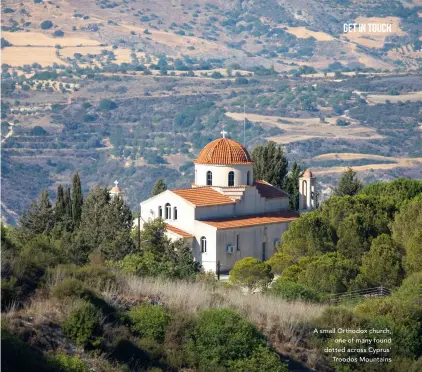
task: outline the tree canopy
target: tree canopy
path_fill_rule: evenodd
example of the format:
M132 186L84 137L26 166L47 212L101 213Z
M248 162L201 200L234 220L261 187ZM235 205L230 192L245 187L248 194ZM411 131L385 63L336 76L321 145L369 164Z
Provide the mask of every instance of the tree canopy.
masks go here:
M252 152L252 158L254 162L254 176L256 180L263 180L277 187L282 188L284 184L288 169L288 162L284 154L282 146L271 141L264 145L259 145L254 148Z
M347 195L352 196L360 192L363 186L362 182L358 178L356 172L352 168L348 168L341 176L338 183L338 187L335 190L335 194L339 196L343 196Z
M167 190L167 186L165 182L162 178L161 178L157 180L153 187L151 194L151 196L154 196L159 194Z

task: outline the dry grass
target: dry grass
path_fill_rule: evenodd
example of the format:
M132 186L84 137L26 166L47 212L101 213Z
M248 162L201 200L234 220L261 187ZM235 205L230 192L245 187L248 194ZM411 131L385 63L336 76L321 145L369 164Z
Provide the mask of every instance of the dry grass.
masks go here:
M64 64L56 55L56 49L52 47L21 47L7 47L2 50L2 62L12 66L21 66L25 64L29 64L38 63L43 66L49 66L55 63L60 64Z
M407 168L420 167L422 163L422 158L389 157L370 154L348 153L328 153L330 154L325 154L314 157L312 160L355 160L366 159L393 161L393 163L379 164L370 164L358 166L354 166L353 169L358 172L364 172L370 170L388 170L398 168ZM317 175L321 175L335 173L343 173L348 167L336 166L332 167L322 168L316 168L312 171Z
M332 36L326 33L322 32L318 32L309 30L305 27L286 27L287 29L286 31L291 34L295 35L296 37L306 39L312 37L319 41L330 41L334 39Z
M240 290L224 288L213 289L202 283L191 283L183 281L167 281L151 278L127 277L124 281L124 290L119 295L138 298L146 296L157 298L169 307L191 314L195 314L204 309L217 308L231 308L239 311L251 321L268 333L272 333L276 330L283 334L283 338L289 342L296 344L301 340L304 329L300 325L309 321L321 314L326 306L301 302L288 302L282 299L257 293L244 295ZM112 298L113 290L105 290L102 294L107 298Z
M367 100L370 105L380 104L384 104L388 100L392 103L396 103L400 101L404 102L408 101L408 100L413 102L418 101L422 101L422 92L418 91L420 92L414 92L395 96L389 95L373 95L371 94L367 96Z
M319 118L292 118L273 116L254 114L246 114L246 118L253 122L258 122L267 127L275 126L283 130L284 134L280 136L270 137L269 139L279 143L288 143L305 140L313 138L336 139L340 138L345 139L358 139L371 140L381 139L384 137L378 134L374 129L360 126L358 122L349 118L346 119L352 123L346 127L336 126L336 120L341 117L326 118L324 123L320 123ZM226 112L226 115L235 120L243 120L243 113Z
M86 38L80 37L63 37L55 38L39 32L3 32L2 35L4 38L15 46L41 46L46 47L48 46L53 47L58 44L64 47L77 46L81 45L86 46L93 46L101 44L98 41Z
M219 287L212 287L207 283L163 280L156 278L142 278L133 276L131 277L121 277L117 285L109 284L105 286L98 283L89 283L90 287L95 289L111 305L121 304L122 302L137 303L144 300L155 299L172 309L194 315L203 310L214 308L231 308L237 310L269 336L278 335L277 338L296 346L302 341L307 330L307 323L321 314L327 305L298 302L289 302L279 298L259 293L246 294L237 289ZM54 277L48 277L45 291L33 297L28 306L20 310L12 306L4 315L5 319L29 318L34 326L51 321L59 323L67 318L70 312L78 306L81 300L69 298L62 301L49 296L49 291L67 276L58 270Z
M225 52L229 52L229 48L224 45L219 44L215 42L206 40L193 36L180 35L173 33L159 30L149 29L149 35L144 34L145 28L141 27L123 24L117 27L121 29L123 28L127 30L135 32L143 38L148 36L152 41L172 48L176 53L185 53L189 52L188 46L194 46L195 52L191 54L202 53L215 53L220 54Z

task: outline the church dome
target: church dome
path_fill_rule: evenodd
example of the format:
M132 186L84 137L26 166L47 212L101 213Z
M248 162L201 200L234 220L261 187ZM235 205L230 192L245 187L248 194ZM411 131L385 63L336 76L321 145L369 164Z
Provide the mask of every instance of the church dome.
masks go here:
M308 178L312 178L313 176L313 175L310 169L308 169L304 172L303 177Z
M110 191L113 193L119 193L120 191L120 189L117 185L113 187Z
M238 142L234 140L227 138L223 137L213 141L206 145L200 153L194 163L199 164L219 164L223 165L242 164L253 164L253 163L249 154L245 147Z

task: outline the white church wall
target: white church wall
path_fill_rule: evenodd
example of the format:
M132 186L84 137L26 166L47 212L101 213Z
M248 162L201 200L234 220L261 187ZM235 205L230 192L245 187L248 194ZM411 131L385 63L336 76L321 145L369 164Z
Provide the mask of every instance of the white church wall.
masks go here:
M220 261L222 272L229 272L236 262L246 257L252 257L263 260L263 242L265 242L265 260L268 260L276 251L275 244L279 242L283 233L288 229L290 222L285 223L262 225L238 228L217 230L216 261ZM227 253L227 246L233 246L233 253ZM239 243L237 247L237 235L239 235Z
M253 181L253 164L233 165L219 165L199 164L195 164L195 185L200 186L207 186L207 172L210 171L212 172L212 186L219 186L224 187L228 186L228 175L230 171L234 171L234 186L239 186L247 184L247 173L249 170L249 183L251 184Z
M195 206L191 204L184 199L168 190L141 203L141 216L146 222L150 219L154 219L159 217L158 206L162 207L163 214L162 218L168 223L178 228L191 234L193 234L194 228L195 210ZM171 207L171 218L166 220L165 206L168 202ZM177 219L174 219L174 207L177 207Z
M206 224L199 221L195 221L194 236L193 247L193 251L195 259L202 264L204 271L216 271L216 232L218 230L214 227ZM206 237L207 247L205 254L201 252L201 240L202 237Z

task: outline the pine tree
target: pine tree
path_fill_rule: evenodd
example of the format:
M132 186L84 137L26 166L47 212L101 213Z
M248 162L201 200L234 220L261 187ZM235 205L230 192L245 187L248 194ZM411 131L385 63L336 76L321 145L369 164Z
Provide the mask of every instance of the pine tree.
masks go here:
M72 214L73 220L75 227L78 227L80 223L81 219L83 201L83 197L80 179L79 174L76 172L73 177L72 194Z
M25 211L19 220L19 222L23 229L25 233L29 235L28 238L38 234L48 234L53 228L55 223L54 212L52 205L49 198L49 194L47 190L45 190L40 194L38 202L32 202L29 209Z
M282 146L271 141L266 144L255 147L252 153L252 157L254 162L254 176L256 180L263 180L277 187L281 188L283 185L287 174L288 162L284 154Z
M73 255L76 262L81 263L87 262L89 255L95 251L100 251L106 260L118 260L134 250L134 243L131 237L132 225L132 215L130 210L121 197L111 198L107 188L100 188L98 185L91 189L86 198L83 206L80 225L78 231L76 244L73 247Z
M55 208L55 214L56 222L58 221L62 221L64 218L66 213L65 209L66 209L65 203L63 186L59 183L57 190Z
M356 173L353 169L349 167L342 175L339 180L338 186L335 191L335 195L340 196L347 196L345 195L353 196L361 191L363 186L361 181L357 177Z
M162 180L161 178L157 180L153 187L151 196L154 196L159 194L167 190L167 186L163 179Z

